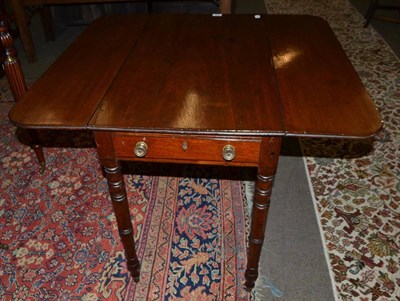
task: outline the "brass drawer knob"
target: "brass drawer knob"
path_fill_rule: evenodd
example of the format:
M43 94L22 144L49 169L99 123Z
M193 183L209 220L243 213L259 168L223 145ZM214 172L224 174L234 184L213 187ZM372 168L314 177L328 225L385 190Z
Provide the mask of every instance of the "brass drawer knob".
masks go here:
M222 154L223 159L227 161L231 161L235 158L236 154L236 152L234 146L228 144L223 147Z
M134 150L134 154L138 157L144 157L146 155L148 147L146 143L142 141L139 141L135 146Z

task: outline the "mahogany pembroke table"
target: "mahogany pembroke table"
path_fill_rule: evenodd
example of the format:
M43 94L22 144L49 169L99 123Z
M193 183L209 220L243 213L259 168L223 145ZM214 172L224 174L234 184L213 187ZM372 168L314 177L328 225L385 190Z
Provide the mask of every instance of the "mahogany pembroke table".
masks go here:
M133 15L104 17L91 24L19 101L10 112L10 120L19 127L32 129L73 130L93 130L100 163L104 168L121 238L124 246L129 271L135 280L139 282L140 266L136 253L133 232L119 160L257 167L258 171L252 217L245 285L251 290L258 275L258 265L263 242L272 186L280 153L281 139L286 136L346 138L354 139L370 137L378 132L382 125L380 116L359 78L327 23L318 17L289 15L226 15L220 16L198 15ZM7 62L18 62L11 54Z

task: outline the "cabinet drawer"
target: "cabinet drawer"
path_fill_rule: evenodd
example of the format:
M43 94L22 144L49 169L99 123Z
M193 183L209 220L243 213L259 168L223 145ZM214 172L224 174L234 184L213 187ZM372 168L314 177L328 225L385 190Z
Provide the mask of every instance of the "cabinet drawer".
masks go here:
M131 134L115 134L113 137L114 150L116 157L126 160L167 161L175 162L176 161L182 161L204 163L219 163L223 164L232 163L232 164L239 163L247 165L257 165L259 160L260 140L244 138L240 139L205 137L206 136L196 137L191 136L189 137L176 135L166 136L141 135ZM135 155L135 146L137 150Z

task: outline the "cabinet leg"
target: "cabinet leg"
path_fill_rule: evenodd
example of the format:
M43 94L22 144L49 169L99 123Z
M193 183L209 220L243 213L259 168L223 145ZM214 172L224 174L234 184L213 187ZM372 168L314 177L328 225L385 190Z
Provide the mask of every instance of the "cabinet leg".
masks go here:
M365 18L366 20L364 24L364 28L368 27L368 26L372 19L377 7L379 3L379 0L371 0L371 2L366 14Z
M45 34L46 41L55 41L56 38L54 28L54 24L50 6L46 5L45 5L40 11L41 20L43 29Z
M221 0L219 1L220 5L220 12L223 14L230 14L234 13L232 7L234 4L233 2L232 4L232 0ZM234 0L233 0L234 3L236 1Z
M9 2L13 10L14 15L20 36L22 45L28 60L28 62L33 63L37 61L36 53L35 50L31 34L25 12L25 7L22 0L14 0Z
M249 239L249 247L247 268L245 272L245 286L247 290L251 290L253 288L258 277L258 268L260 256L264 239L266 225L270 203L270 199L273 183L275 176L280 152L281 138L267 138L262 141L260 156L255 193L253 204L251 227Z
M115 160L102 160L102 164L106 175L107 180L113 207L117 222L119 233L125 252L127 263L127 267L135 282L139 282L140 268L140 264L136 254L133 230L126 193L123 177L121 171L119 162Z

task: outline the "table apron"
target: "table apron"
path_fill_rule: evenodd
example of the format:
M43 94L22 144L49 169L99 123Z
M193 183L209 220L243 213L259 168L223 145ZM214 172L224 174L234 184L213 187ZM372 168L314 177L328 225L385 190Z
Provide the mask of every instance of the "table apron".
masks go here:
M262 138L236 137L229 137L197 135L174 135L140 134L113 133L112 136L114 154L117 160L133 161L162 162L200 164L240 166L258 166L261 142ZM137 145L145 147L146 151L143 157L137 156L134 150ZM232 159L223 157L224 147L226 152L233 151L235 156Z

